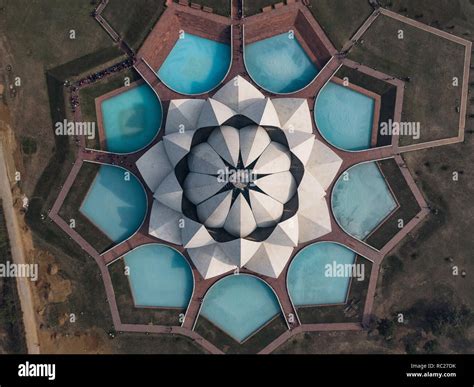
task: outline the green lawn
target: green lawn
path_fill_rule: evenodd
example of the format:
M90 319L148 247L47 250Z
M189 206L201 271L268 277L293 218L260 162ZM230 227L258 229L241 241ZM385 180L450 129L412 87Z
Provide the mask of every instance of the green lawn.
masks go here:
M53 67L105 47L111 46L111 41L108 35L90 15L94 7L89 0L80 0L69 2L66 7L63 0L3 0L3 6L2 17L5 23L4 27L8 35L15 38L10 40L17 55L23 55L45 64L45 67ZM70 39L70 30L75 30L75 39Z
M451 33L461 36L467 33L467 39L469 39L469 33L472 33L472 21L474 18L474 9L472 1L468 0L379 0L382 6L390 10L424 23L430 25L444 29Z
M128 44L131 48L138 49L148 34L152 29L160 17L164 10L164 0L133 0L125 2L118 0L111 0L105 9L102 15L118 33Z
M311 12L324 30L337 49L341 49L345 42L349 40L372 12L374 11L367 0L310 0L311 7L310 8Z
M374 23L362 38L363 42L355 47L349 54L349 58L394 76L411 79L406 84L403 107L402 120L409 122L420 122L421 128L421 136L417 141L410 136L400 136L401 145L406 145L456 136L458 132L459 114L456 110L460 103L461 87L452 87L453 77L458 77L461 85L463 74L464 52L464 46L460 45L438 36L382 15ZM398 35L399 30L404 30L404 38L399 40Z

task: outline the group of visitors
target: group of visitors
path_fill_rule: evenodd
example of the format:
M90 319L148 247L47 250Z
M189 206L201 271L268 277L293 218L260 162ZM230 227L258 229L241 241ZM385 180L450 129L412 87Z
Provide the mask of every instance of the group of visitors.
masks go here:
M69 86L71 91L70 102L73 113L79 105L79 98L77 93L80 87L94 83L106 77L107 76L121 71L132 66L133 64L133 58L127 58L121 62L116 64L98 72L93 73ZM66 87L70 84L65 83Z

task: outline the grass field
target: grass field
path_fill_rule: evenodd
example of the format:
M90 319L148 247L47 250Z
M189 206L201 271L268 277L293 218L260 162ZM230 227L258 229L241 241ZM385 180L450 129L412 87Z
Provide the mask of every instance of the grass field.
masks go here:
M18 295L15 278L0 278L0 353L6 353L10 354L17 353L26 353L26 346L20 301ZM11 260L9 241L2 206L0 200L0 262L2 265Z
M345 42L349 40L372 12L372 8L367 0L353 0L349 1L343 0L310 0L311 7L310 8L312 13L333 43L337 49L341 49Z
M429 25L446 30L449 32L459 36L464 36L469 39L472 32L472 21L474 17L474 7L472 7L472 1L466 0L380 0L381 5L386 8Z
M83 70L88 66L95 66L119 54L118 50L114 47L110 38L90 15L94 7L89 0L77 0L65 6L62 0L0 0L0 34L7 39L0 44L2 52L2 62L12 65L12 75L21 77L21 84L15 98L8 98L7 102L12 112L17 135L30 137L39 144L37 152L24 160L25 170L21 172L25 178L22 188L30 197L44 169L49 162L55 150L67 151L67 145L57 144L53 134L53 123L55 118L51 117L50 104L51 98L63 98L63 90L55 92L55 96L48 95L48 72L53 69L64 69L63 64L71 63L69 72L50 74L53 78L62 80ZM70 30L75 30L75 39L70 39Z
M463 74L464 54L464 46L383 15L381 15L364 35L361 43L354 48L349 54L349 58L394 76L404 79L409 78L405 88L402 116L402 120L408 122L420 122L421 127L420 131L421 135L419 139L415 139L411 136L400 136L400 144L406 145L457 136L459 123L459 114L456 110L460 103ZM452 83L454 77L459 77L460 87L454 87ZM404 38L398 39L399 30L403 30ZM390 55L387 55L387 47L390 47Z
M117 0L111 0L105 9L102 15L109 23L128 44L133 49L137 50L154 26L164 10L164 0L136 0L127 2L126 7L123 1Z

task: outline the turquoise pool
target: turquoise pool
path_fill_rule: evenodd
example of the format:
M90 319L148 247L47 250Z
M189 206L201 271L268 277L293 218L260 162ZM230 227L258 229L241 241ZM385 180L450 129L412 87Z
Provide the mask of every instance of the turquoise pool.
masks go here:
M255 42L245 46L245 64L250 75L257 84L271 92L278 93L289 93L294 92L308 85L316 76L319 71L315 64L313 64L308 56L295 37L291 40L288 33L284 33L270 38Z
M156 244L150 244L136 248L124 256L125 265L129 267L129 279L135 303L138 306L155 307L186 308L192 295L193 287L193 276L189 265L183 256L177 251L164 245Z
M214 88L224 79L230 65L231 57L230 45L225 44L186 33L183 38L178 39L175 45L167 57L157 73L160 79L170 88L180 93L187 94L200 94L209 91Z
M397 206L397 204L384 178L375 162L371 162L354 166L347 171L347 180L344 179L344 174L339 178L334 187L332 197L332 207L335 218L343 229L351 235L361 240L368 236Z
M316 124L321 134L328 142L337 147L346 150L354 151L367 149L371 147L371 142L374 114L375 101L374 99L347 87L330 81L320 92L317 97L314 111Z
M114 242L119 243L131 236L140 226L146 214L147 206L147 200L145 192L139 180L132 174L122 168L108 165L102 165L99 170L79 210L105 234ZM129 178L128 182L125 178Z
M350 282L350 277L338 277L326 275L326 265L341 264L353 264L356 256L354 252L345 247L335 243L327 242L323 242L313 244L305 248L296 255L289 268L287 278L288 290L294 306L317 305L343 303L345 302Z
M101 107L107 150L111 152L120 153L128 153L136 151L144 147L150 143L159 131L161 123L162 113L161 104L153 90L148 85L143 84L105 100L101 103Z
M242 274L225 277L216 283L208 292L204 299L200 314L239 342L243 341L281 312L278 300L270 287L261 280L253 276Z

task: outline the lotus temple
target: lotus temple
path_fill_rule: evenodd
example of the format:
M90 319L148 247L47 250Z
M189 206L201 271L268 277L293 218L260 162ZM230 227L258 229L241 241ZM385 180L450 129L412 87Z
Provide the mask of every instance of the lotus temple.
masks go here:
M463 123L458 137L437 143L402 144L398 135L380 133L381 122L401 122L405 81L348 59L347 54L378 16L389 11L377 9L342 51L337 51L303 1L289 1L259 14L245 18L238 1L232 2L232 17L219 16L208 9L185 2L167 2L167 8L138 51L131 52L102 17L100 8L95 17L130 57L137 79L123 86L114 88L95 98L98 132L95 144L82 137L77 158L50 213L50 218L98 263L116 332L183 335L195 341L210 353L269 353L294 335L306 331L364 330L370 324L374 302L383 302L375 290L382 259L431 212L403 161L401 153L463 140ZM74 119L81 122L80 104Z

